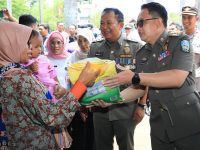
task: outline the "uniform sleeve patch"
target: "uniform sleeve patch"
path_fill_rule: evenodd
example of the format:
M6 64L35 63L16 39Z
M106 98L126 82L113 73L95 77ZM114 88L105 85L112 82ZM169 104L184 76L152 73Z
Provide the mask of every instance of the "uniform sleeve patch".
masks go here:
M189 53L190 51L190 44L188 40L182 40L181 43L181 50L184 52Z

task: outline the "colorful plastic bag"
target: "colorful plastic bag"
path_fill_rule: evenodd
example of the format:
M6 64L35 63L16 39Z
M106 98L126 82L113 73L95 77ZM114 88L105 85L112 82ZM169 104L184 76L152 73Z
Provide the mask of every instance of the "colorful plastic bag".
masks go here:
M96 80L95 79L95 84L91 87L88 88L86 93L85 94L81 99L80 103L83 105L90 105L91 103L91 101L99 99L106 101L104 102L112 103L116 103L122 101L122 99L120 96L120 92L119 87L113 88L111 88L103 86L103 82L102 81L105 77L114 75L116 74L115 61L107 60L103 60L96 58L88 58L83 60L82 60L70 65L68 68L68 73L71 83L74 84L77 80L81 72L85 66L88 61L91 63L95 70L96 69L100 69L100 73Z

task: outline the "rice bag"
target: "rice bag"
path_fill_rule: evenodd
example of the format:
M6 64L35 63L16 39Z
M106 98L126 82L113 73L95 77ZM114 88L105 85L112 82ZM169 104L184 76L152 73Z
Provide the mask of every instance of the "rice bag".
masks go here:
M69 64L68 71L69 78L72 84L74 84L77 80L81 72L85 66L88 61L93 65L91 66L95 68L93 69L100 69L100 73L98 77L97 77L93 86L88 88L87 91L81 99L80 102L83 105L90 105L91 103L91 101L95 100L100 99L108 103L116 103L122 101L122 99L120 95L120 92L119 87L112 88L106 87L103 84L103 79L106 77L111 76L116 74L115 61L108 60L104 59L104 60L97 58L89 58L82 60L70 65Z

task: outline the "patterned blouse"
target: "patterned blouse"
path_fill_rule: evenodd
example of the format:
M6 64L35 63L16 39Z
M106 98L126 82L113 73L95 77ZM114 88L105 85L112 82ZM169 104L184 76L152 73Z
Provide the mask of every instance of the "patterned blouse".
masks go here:
M78 109L80 105L71 93L69 93L63 97L56 105L51 103L51 101L47 100L45 96L46 89L31 75L28 71L20 69L13 72L11 76L3 78L3 80L0 80L0 103L2 104L3 114L3 120L6 126L9 143L10 150L20 150L24 149L31 150L54 150L58 149L54 137L52 133L56 133L57 129L67 127L71 121L74 115L74 112Z

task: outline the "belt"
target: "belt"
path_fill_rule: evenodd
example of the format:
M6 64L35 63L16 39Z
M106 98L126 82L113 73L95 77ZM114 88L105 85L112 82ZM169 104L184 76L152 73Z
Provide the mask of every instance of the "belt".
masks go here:
M92 110L92 112L96 112L107 113L109 110L109 108L105 108L97 107L93 107Z

